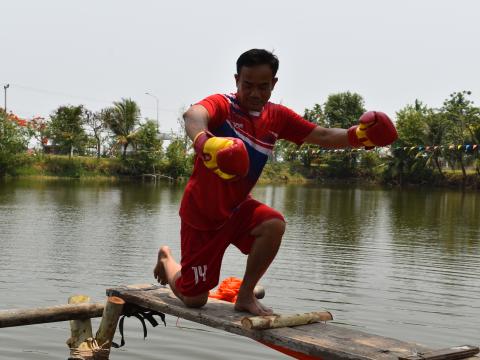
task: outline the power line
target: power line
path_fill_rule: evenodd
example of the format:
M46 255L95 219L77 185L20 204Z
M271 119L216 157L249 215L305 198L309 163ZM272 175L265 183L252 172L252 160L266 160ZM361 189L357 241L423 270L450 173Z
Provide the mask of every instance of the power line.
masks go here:
M93 98L77 95L46 89L39 88L35 87L27 86L15 83L10 83L11 86L29 91L53 95L62 96L73 98L101 103L106 104L112 104L113 102L112 100L108 100ZM178 113L178 110L171 109L165 108L160 108L159 106L158 110L160 111L167 112Z
M29 86L21 85L16 83L12 83L12 85L18 88L30 91L48 94L53 95L57 95L80 99L85 100L98 102L107 103L111 103L111 101L102 100L98 99L81 96L66 93L58 91L53 91L51 90L38 88Z

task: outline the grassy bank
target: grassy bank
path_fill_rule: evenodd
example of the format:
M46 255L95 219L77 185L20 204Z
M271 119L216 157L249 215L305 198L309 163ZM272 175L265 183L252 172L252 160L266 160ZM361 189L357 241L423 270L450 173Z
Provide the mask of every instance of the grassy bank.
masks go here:
M445 170L441 176L439 173L434 173L429 179L425 179L414 183L408 181L405 181L403 185L415 185L425 187L457 188L480 189L480 177L472 170L467 172L466 176L464 179L461 170Z
M298 172L295 172L293 167L287 163L267 163L261 176L259 180L259 184L280 183L285 183L302 184L306 183L311 182L306 176Z
M324 164L320 164L306 168L297 162L291 163L268 162L258 183L263 184L285 184L325 183L370 184L385 184L393 186L411 186L457 188L480 189L480 178L475 171L469 171L464 180L461 171L455 170L444 171L443 176L437 172L429 172L420 177L415 178L411 176L397 177L393 179L385 178L379 167L372 168L367 172L363 171L356 174L337 174ZM69 178L87 180L108 181L112 182L122 179L138 179L140 175L132 162L126 161L116 158L102 158L75 156L71 158L60 155L45 155L41 156L27 156L18 161L12 176L42 179L57 178ZM159 162L155 172L174 177L180 182L187 180L188 176L177 177L174 173L170 174L171 165Z
M112 158L100 158L84 157L78 156L70 158L66 156L56 155L46 155L42 156L32 156L15 169L14 176L25 177L41 177L45 178L50 177L81 178L110 178L120 176L127 172L120 160Z
M68 156L56 155L45 155L43 156L32 156L25 159L21 163L15 170L13 176L43 179L50 178L104 179L111 180L118 178L138 178L138 175L133 175L128 163L123 162L119 159L115 158L97 158L77 156L70 158ZM259 181L261 183L292 183L301 184L309 181L305 176L297 172L294 172L289 164L279 163L270 163L267 164ZM159 164L157 172L170 176L167 169L169 168L167 164ZM186 181L185 177L177 179L180 181Z

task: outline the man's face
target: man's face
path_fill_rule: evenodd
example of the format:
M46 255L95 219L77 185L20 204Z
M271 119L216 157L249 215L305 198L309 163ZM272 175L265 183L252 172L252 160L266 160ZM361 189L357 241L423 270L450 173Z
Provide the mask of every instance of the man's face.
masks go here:
M278 79L273 77L272 71L269 65L257 65L259 66L247 67L243 66L240 70L240 74L235 75L237 90L237 95L241 105L249 111L261 111L263 107L268 101L270 99L271 93Z

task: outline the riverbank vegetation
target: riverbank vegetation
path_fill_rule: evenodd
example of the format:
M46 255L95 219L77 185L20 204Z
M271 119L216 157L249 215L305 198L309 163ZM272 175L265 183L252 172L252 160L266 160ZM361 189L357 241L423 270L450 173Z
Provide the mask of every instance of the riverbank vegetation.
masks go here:
M0 107L0 176L53 176L78 178L87 177L141 177L145 175L159 175L175 180L187 179L192 170L194 153L191 148L191 142L184 132L166 134L159 131L158 124L152 121L141 121L139 106L132 99L123 99L95 113L80 105L61 106L54 110L48 119L38 117L23 119L12 113L6 113ZM299 146L280 140L261 178L261 182L288 182L300 183L310 181L364 181L397 185L465 186L480 188L480 108L475 106L468 91L451 93L440 108L432 108L418 100L396 112L396 124L399 135L398 141L390 147L371 150L357 149L323 149L306 144ZM323 104L315 104L304 112L304 118L321 126L347 128L356 124L361 114L366 111L363 98L359 94L345 92L330 95Z

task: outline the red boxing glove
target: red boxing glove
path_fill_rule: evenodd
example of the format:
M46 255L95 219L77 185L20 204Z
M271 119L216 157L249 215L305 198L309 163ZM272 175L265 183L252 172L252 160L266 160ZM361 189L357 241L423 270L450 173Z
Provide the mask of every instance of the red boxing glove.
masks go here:
M210 169L214 172L221 178L225 180L231 180L246 176L249 170L249 158L247 150L242 140L236 138L224 137L216 137L208 132L204 131L196 135L194 142L194 149L201 157L206 167Z
M394 142L398 137L396 129L393 123L384 112L370 111L362 115L359 120L360 125L355 125L348 129L348 138L349 142L352 147L358 147L365 146L366 149L370 149L376 146L385 146Z

